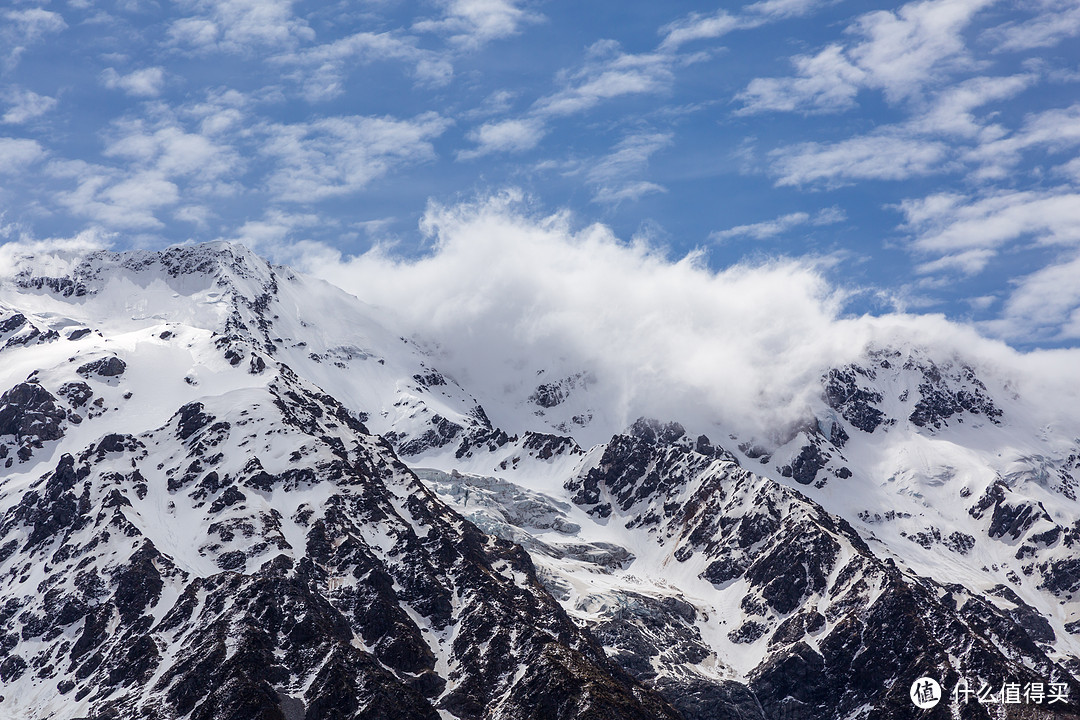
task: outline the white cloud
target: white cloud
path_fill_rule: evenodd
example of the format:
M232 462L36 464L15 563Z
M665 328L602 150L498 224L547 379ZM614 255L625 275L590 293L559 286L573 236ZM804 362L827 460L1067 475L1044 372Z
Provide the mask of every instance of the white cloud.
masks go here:
M441 135L451 123L436 113L426 113L409 120L386 117L334 117L307 123L266 125L262 130L268 135L261 152L277 160L278 167L267 180L270 191L279 199L295 202L312 202L357 192L396 167L428 161L436 157L431 140Z
M50 111L57 103L56 98L40 95L24 88L13 87L4 93L3 100L9 109L0 117L0 121L9 124L21 124L38 117Z
M42 158L46 153L40 144L33 140L18 138L0 137L0 174L15 174L21 172L28 166Z
M710 14L694 12L662 27L659 31L664 35L659 49L666 51L675 51L685 44L693 41L718 38L736 30L753 28L778 20L806 15L824 4L823 0L762 0L743 7L741 13L734 15L723 9Z
M800 185L822 181L831 184L839 184L856 180L897 180L939 171L948 156L948 147L940 142L916 139L897 134L883 134L856 137L830 144L810 142L782 148L770 152L771 171L778 176L777 186Z
M9 69L17 65L21 56L28 46L36 42L46 35L60 32L67 28L67 24L59 13L45 10L41 8L28 8L24 10L7 10L0 13L0 61Z
M524 398L532 389L519 386L522 377L543 368L552 378L587 369L597 377L593 425L581 435L585 443L601 441L641 415L677 419L693 428L716 424L763 437L808 418L821 393L820 376L830 368L852 361L868 346L930 347L946 358L958 353L978 369L987 364L1000 368L1026 398L1075 413L1077 352L1073 351L1050 368L1046 356L1021 356L1002 344L979 337L972 328L932 316L846 317L844 295L804 262L786 260L711 271L696 252L673 261L643 241L624 243L601 225L575 228L566 214L534 218L521 212L512 193L472 205L453 207L431 206L422 224L434 240L430 254L402 258L380 247L358 257L344 258L324 246L310 245L294 262L356 294L440 348L439 367L482 395L497 400L515 392ZM494 423L500 424L498 401L488 408Z
M756 78L737 98L745 102L743 112L782 111L830 112L850 108L860 88L882 89L888 101L895 103L921 94L926 86L959 69L971 68L973 64L964 44L963 33L976 13L995 0L922 0L909 3L895 12L884 10L863 14L847 30L860 40L846 45L830 45L815 55L793 57L797 75L784 78Z
M1044 245L1080 244L1080 194L1063 188L1049 191L1005 191L977 199L955 194L936 194L920 199L903 201L899 207L906 219L905 229L914 234L913 247L920 252L950 254L971 250L993 250L1018 239L1033 238Z
M166 226L159 213L174 208L171 216L200 225L210 216L210 211L196 201L217 201L239 192L231 179L244 170L245 163L234 148L211 137L186 131L171 119L163 119L154 124L141 119L127 119L114 122L108 133L103 156L120 162L112 167L78 161L52 161L45 170L56 181L74 183L74 188L55 192L55 200L75 214L92 219L106 227L121 230L158 230Z
M884 90L888 98L895 100L917 93L925 83L954 69L971 67L972 62L966 51L962 34L975 14L996 0L923 0L905 5L898 12L879 11L866 14L857 21L855 30L867 39L850 49L850 54L856 64L867 70L871 84Z
M3 13L3 17L8 24L8 31L15 33L25 42L32 42L48 34L60 32L68 27L60 13L45 10L41 8L29 8L24 10L8 10Z
M836 0L761 0L744 7L744 13L763 16L770 19L783 19L804 16L817 9Z
M684 44L701 39L713 39L745 26L745 21L738 16L732 15L725 10L719 10L707 16L699 13L692 13L686 17L665 26L660 31L665 35L660 46L662 50L676 50Z
M379 61L397 60L413 65L413 75L419 85L443 86L453 78L453 66L450 57L417 47L417 38L397 32L372 33L360 32L332 42L276 57L275 62L300 68L297 78L303 84L303 92L309 100L329 100L344 93L344 79L356 65L364 65Z
M735 226L726 230L713 232L709 238L718 242L737 237L748 237L759 240L769 238L783 233L794 227L808 223L810 219L810 214L803 212L797 212L781 216L772 220Z
M197 50L212 50L241 53L258 48L290 49L300 42L313 40L314 32L304 21L295 17L292 12L293 0L183 0L181 4L195 14L176 20L170 25L169 34L174 43L191 47Z
M602 101L626 95L665 93L669 90L674 79L671 67L674 58L665 54L627 54L622 52L615 42L603 41L593 45L588 52L590 56L584 67L575 73L563 77L564 89L537 101L534 106L535 112L542 115L563 116L590 110Z
M652 155L671 145L673 136L669 133L647 132L628 136L618 143L608 155L590 161L586 177L587 182L594 187L593 201L604 204L615 204L627 200L635 200L646 194L665 191L663 186L639 178L645 170Z
M972 111L993 101L1010 98L1033 84L1037 78L1031 73L1005 77L975 77L941 91L935 96L929 109L908 125L915 132L955 135L961 137L992 141L1005 132L1001 127L988 128L977 120Z
M541 119L532 118L506 120L486 123L470 132L467 137L478 145L475 149L462 151L457 154L458 160L466 160L497 152L524 152L534 148L547 132Z
M26 237L0 242L0 279L8 279L15 273L25 259L34 258L35 264L44 273L61 275L70 270L77 260L88 253L110 247L109 236L98 229L87 229L70 238L59 238L37 239Z
M1016 281L1016 287L1007 299L1000 318L986 324L986 328L997 335L1014 340L1036 341L1055 340L1080 340L1080 283L1076 282L1080 275L1080 255L1072 254Z
M260 220L251 220L244 223L230 240L242 243L252 249L262 253L291 253L289 246L296 239L292 236L296 230L325 224L326 220L314 214L300 213L288 213L272 208Z
M444 14L440 19L419 21L413 25L413 30L420 32L431 32L448 36L450 42L465 49L474 49L494 40L510 37L518 34L524 24L541 22L544 17L521 9L519 0L443 0Z
M1080 102L1067 108L1057 108L1032 114L1026 118L1023 126L1014 134L981 144L966 154L967 161L982 164L978 176L984 178L1004 178L1021 159L1024 152L1037 147L1052 151L1062 151L1080 145Z
M812 216L805 212L790 213L768 221L741 225L712 233L710 239L717 242L722 242L731 238L746 237L757 240L762 240L782 234L793 228L808 224L815 226L824 226L846 221L846 215L839 207L829 207L821 210Z
M120 75L114 68L107 68L102 74L102 81L107 88L121 90L129 95L137 97L155 97L161 94L166 76L162 67L150 67L134 71L126 75Z
M1036 5L1042 12L1026 22L1005 24L987 33L988 39L995 44L998 52L1024 50L1049 47L1056 45L1065 39L1080 35L1080 3L1075 0L1044 0Z
M840 46L833 45L813 56L798 56L792 59L798 73L797 77L779 78L754 78L735 99L744 103L739 113L746 114L768 111L836 112L850 108L855 104L855 97L866 76L866 71L852 64L845 56Z
M1056 169L1058 173L1062 174L1069 178L1075 183L1080 183L1080 157L1074 158L1073 159Z
M156 210L176 205L180 197L179 187L157 171L147 170L128 175L110 169L80 163L69 167L55 166L51 175L75 174L76 184L75 190L58 192L56 200L78 215L90 218L110 228L128 230L148 230L159 229L164 225L156 216Z
M935 260L919 264L915 270L919 273L929 275L955 270L966 276L971 276L982 272L989 263L996 255L995 251L982 248L978 248L945 255Z
M189 189L197 192L222 194L224 189L214 181L241 172L245 163L235 149L204 135L187 132L171 122L152 127L140 119L115 122L112 136L104 151L104 156L127 159L138 170L151 170L171 179L185 178L197 184Z

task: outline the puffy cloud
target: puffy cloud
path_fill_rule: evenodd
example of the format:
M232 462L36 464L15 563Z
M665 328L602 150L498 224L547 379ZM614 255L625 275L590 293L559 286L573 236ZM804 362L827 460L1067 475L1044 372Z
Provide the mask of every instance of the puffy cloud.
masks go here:
M1020 129L1013 133L1000 138L981 143L965 156L969 162L980 164L979 177L996 179L1006 177L1013 166L1020 162L1024 152L1034 148L1040 148L1051 151L1060 151L1080 146L1080 102L1066 108L1056 108L1030 114Z
M457 155L458 159L466 160L497 152L523 152L535 148L547 131L542 121L536 118L521 118L485 123L469 133L468 138L477 144L476 149L460 151Z
M594 424L580 434L584 442L600 441L640 415L679 419L693 428L716 424L747 434L766 434L805 420L822 393L819 378L829 368L855 360L867 346L925 346L946 359L958 354L975 366L1004 367L1018 392L1026 392L1036 382L1048 382L1047 398L1067 409L1075 396L1076 351L1068 355L1073 365L1040 354L1038 363L978 334L969 326L948 322L939 316L896 315L856 317L845 316L845 293L829 284L815 267L801 260L775 260L712 271L697 252L674 260L644 242L623 243L604 226L575 227L568 215L533 216L522 209L519 195L510 193L485 201L456 207L430 206L422 225L434 242L429 254L400 258L379 247L350 258L322 246L308 245L290 259L375 305L437 348L437 365L485 397L497 400L490 407L495 424L504 420L497 413L532 390L519 384L542 368L550 378L588 369L598 377Z
M57 102L56 98L40 95L27 89L15 87L8 90L4 95L4 101L8 106L8 110L0 117L0 121L9 124L21 124L45 114L55 107Z
M964 45L963 33L976 13L995 0L922 0L908 3L895 12L883 10L861 15L847 30L860 40L853 43L830 45L815 55L794 57L793 61L797 75L785 78L757 78L737 97L744 103L743 112L786 111L829 112L850 108L859 88L882 89L891 103L919 95L928 83L957 69L971 67L973 63Z
M267 138L262 147L262 153L276 160L279 166L266 180L273 195L282 200L307 203L357 192L395 168L431 160L435 155L431 140L442 134L449 125L449 120L431 112L406 120L387 117L333 117L306 123L265 125L262 129Z
M222 187L213 184L217 179L239 172L245 163L234 149L206 135L188 132L178 125L168 122L154 126L140 120L128 120L115 123L110 141L105 148L104 155L130 161L137 169L152 169L164 176L172 178L190 178L199 184L198 191L221 193Z
M743 7L742 13L734 14L722 9L710 14L694 12L661 28L662 40L660 48L666 51L673 51L690 42L721 37L735 30L754 28L773 21L806 15L824 4L821 0L762 0Z
M169 34L175 44L205 51L210 50L243 53L258 48L290 49L300 42L313 40L315 34L305 22L295 17L292 12L293 0L184 0L181 4L195 14L175 20L170 26Z
M20 172L29 165L39 160L45 155L45 151L39 143L33 140L18 138L0 137L0 174L14 174Z
M490 41L509 37L519 34L522 25L543 21L542 16L523 10L518 0L443 0L444 14L440 19L421 20L413 25L413 30L420 32L432 32L448 36L451 43L469 49L476 48Z
M36 265L43 273L62 275L70 269L73 262L90 252L107 248L110 244L110 237L98 229L87 229L70 238L35 239L31 237L21 237L11 240L6 239L0 243L0 280L12 277L23 259L33 257ZM8 233L4 232L6 228L0 227L0 237Z
M735 99L744 103L738 112L743 115L766 111L800 111L809 113L836 112L850 108L855 104L855 97L865 79L866 72L849 61L839 46L833 45L813 56L799 56L792 59L798 73L796 77L778 78L754 78Z
M86 165L74 170L77 185L74 190L57 192L56 199L75 214L90 218L109 228L129 230L150 230L162 228L164 224L155 216L156 210L174 205L179 201L180 191L177 185L158 172L151 170L140 171L129 175L98 166ZM59 172L54 168L53 175L58 176Z
M165 77L164 70L160 67L151 67L134 71L126 75L120 75L114 68L107 68L102 74L102 81L107 88L121 90L129 95L137 97L155 97L161 94L164 85Z

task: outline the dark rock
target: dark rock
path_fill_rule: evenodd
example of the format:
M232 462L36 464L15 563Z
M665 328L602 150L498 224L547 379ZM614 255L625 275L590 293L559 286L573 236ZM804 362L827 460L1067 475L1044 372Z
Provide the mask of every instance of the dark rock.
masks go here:
M123 374L126 369L126 363L118 357L112 356L87 363L79 367L76 372L84 377L89 377L92 373L104 377L115 377Z

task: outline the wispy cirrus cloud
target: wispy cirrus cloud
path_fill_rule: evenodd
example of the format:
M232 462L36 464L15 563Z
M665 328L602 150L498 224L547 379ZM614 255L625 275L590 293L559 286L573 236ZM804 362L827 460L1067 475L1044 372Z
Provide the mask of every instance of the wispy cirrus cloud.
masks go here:
M1080 35L1080 3L1075 0L1043 0L1034 4L1039 13L1026 21L1012 21L987 31L987 39L995 44L997 52L1010 52L1055 46L1064 40Z
M1046 245L1063 245L1080 244L1080 194L1067 187L1041 191L1005 191L992 193L981 198L954 193L938 193L923 198L903 201L898 207L905 217L904 229L913 235L913 247L919 252L945 254L973 250L995 250L1013 241L1029 238Z
M452 79L454 70L451 59L447 54L419 48L417 38L398 30L379 33L361 32L327 43L277 56L274 60L276 64L297 68L294 77L300 82L304 96L311 101L329 100L339 96L345 92L344 82L354 68L378 62L394 61L406 63L412 67L412 74L418 84L437 87L445 85Z
M1030 73L1001 77L974 77L943 89L934 95L929 102L929 107L906 124L910 131L926 134L941 134L986 141L995 140L1007 131L999 126L989 126L975 116L974 111L991 102L1010 98L1031 86L1037 81L1037 76Z
M819 182L835 185L861 180L896 180L938 172L949 157L949 147L942 142L920 139L890 132L855 137L833 143L808 142L775 150L770 153L771 170L777 177L776 186L798 186Z
M719 38L736 30L755 28L773 21L805 15L828 3L818 0L762 0L743 7L739 12L733 13L726 9L720 9L712 13L693 12L686 16L664 26L660 31L663 37L660 46L661 50L673 51L688 43L700 40Z
M789 213L767 221L736 226L724 230L712 232L709 237L715 242L724 242L730 239L744 237L756 240L763 240L786 233L794 228L807 225L816 226L824 226L836 224L842 222L846 219L846 214L839 207L833 206L819 211L813 214L802 212Z
M431 141L441 135L451 122L433 111L405 120L389 117L334 117L294 124L270 123L259 130L265 137L260 153L274 160L277 166L265 181L270 192L277 199L290 202L309 203L357 192L376 179L396 168L432 160L436 156Z
M1003 338L1032 342L1051 340L1064 341L1080 339L1080 283L1075 282L1080 275L1080 253L1070 253L1030 274L1017 279L1014 288L1006 300L1000 317L982 324L985 329Z
M615 41L600 41L589 48L587 60L581 68L575 71L561 74L559 80L564 88L535 102L533 109L534 114L546 116L565 116L587 111L604 101L623 96L664 93L670 89L674 76L672 66L675 58L665 53L651 53L633 54L623 52Z
M670 133L644 132L630 135L621 140L608 155L590 161L590 167L586 173L587 182L593 187L593 201L602 204L616 204L623 201L635 200L647 194L666 191L664 187L641 177L652 155L671 145L673 137Z
M6 70L14 68L27 48L40 40L47 35L59 33L69 27L60 13L36 7L19 10L10 9L0 13L0 63Z
M1052 152L1059 152L1080 146L1080 102L1065 108L1054 108L1030 114L1026 117L1023 124L1016 132L979 144L966 154L966 160L979 166L978 178L1004 178L1021 160L1025 152L1035 149L1040 149Z

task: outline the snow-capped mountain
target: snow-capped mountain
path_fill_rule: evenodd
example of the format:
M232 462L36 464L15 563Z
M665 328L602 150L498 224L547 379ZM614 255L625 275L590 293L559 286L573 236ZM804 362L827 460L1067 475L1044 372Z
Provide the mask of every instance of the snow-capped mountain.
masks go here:
M438 341L404 331L390 309L372 307L331 285L268 264L241 246L214 244L153 252L25 257L0 287L0 605L7 630L0 643L0 716L19 718L135 717L400 718L787 718L1080 716L1080 430L1043 410L980 360L907 343L868 346L858 362L824 370L805 418L765 434L708 421L708 411L618 424L601 373L539 358L512 385L461 382L443 369ZM1043 702L985 704L948 698L931 711L914 708L907 690L922 675L937 678L947 693L961 681L1045 688Z

